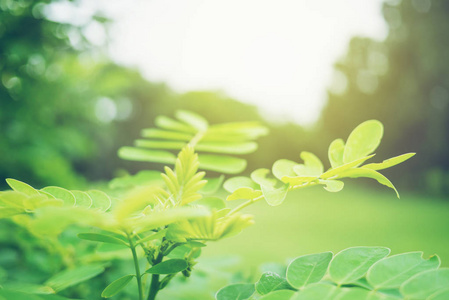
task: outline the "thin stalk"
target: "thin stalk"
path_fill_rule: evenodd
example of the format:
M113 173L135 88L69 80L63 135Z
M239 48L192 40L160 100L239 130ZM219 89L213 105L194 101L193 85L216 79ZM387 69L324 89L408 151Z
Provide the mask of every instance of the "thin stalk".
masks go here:
M150 300L154 300L156 297L156 296L160 289L160 284L161 282L159 280L160 275L158 274L153 274L151 278L151 283L148 298L146 299ZM164 256L162 251L159 251L158 255L154 261L152 265L156 265L162 262Z
M129 234L127 232L127 236L129 241L130 247L133 257L134 264L136 275L137 282L139 295L139 300L144 300L143 289L140 270L137 254L136 252L136 248Z

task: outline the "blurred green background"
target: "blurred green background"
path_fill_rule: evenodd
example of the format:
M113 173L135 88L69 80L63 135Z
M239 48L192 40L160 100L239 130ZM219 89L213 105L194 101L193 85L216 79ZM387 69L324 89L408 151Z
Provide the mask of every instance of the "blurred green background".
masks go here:
M205 116L211 123L258 120L270 127L270 135L261 139L259 152L248 157L248 170L270 166L279 158L297 160L301 150L314 152L324 160L329 142L338 137L345 138L356 125L367 119L379 119L385 126L385 135L376 157L380 160L407 152L418 152L415 158L384 173L395 183L402 195L400 200L380 186L371 186L370 182L360 181L367 186L349 185L342 193L332 194L312 190L294 194L280 208L270 208L261 203L253 209L257 223L239 236L210 246L205 255L241 254L249 267L265 261L281 261L301 254L329 250L336 251L355 245L380 245L392 248L394 253L421 250L427 255L438 253L449 267L449 105L449 1L434 0L428 12L422 14L410 0L383 5L382 11L389 30L387 38L382 42L360 37L352 38L345 56L335 62L334 68L346 87L342 89L330 87L327 92L327 103L317 123L308 129L293 123L270 123L263 120L256 107L231 98L224 93L209 91L195 91L183 94L177 93L164 83L149 82L137 70L116 64L106 55L107 41L102 45L93 45L85 35L84 28L93 22L105 28L106 32L113 21L98 12L83 24L61 23L47 18L45 7L56 1L0 0L0 127L2 131L0 142L0 188L6 189L5 178L16 178L37 187L52 185L80 189L92 182L103 182L126 172L133 173L146 169L161 169L160 165L129 162L118 159L117 151L120 146L132 144L142 128L151 127L154 117L161 114L172 115L176 109L188 109Z

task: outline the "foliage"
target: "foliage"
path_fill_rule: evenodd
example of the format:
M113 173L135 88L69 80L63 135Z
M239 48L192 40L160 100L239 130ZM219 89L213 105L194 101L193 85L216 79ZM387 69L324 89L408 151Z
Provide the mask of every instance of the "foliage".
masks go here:
M152 171L111 180L111 187L118 187L106 193L98 190L83 191L69 190L55 186L36 189L18 180L8 179L7 183L12 190L0 192L0 217L9 219L15 224L24 228L31 234L48 242L63 253L65 245L59 242L58 237L71 228L77 228L79 239L111 246L113 251L107 251L112 257L123 259L122 254L114 251L128 250L131 254L133 271L115 277L102 292L102 297L112 297L123 292L131 282L136 282L138 299L155 299L159 291L163 289L179 274L185 277L190 277L202 248L210 241L216 241L236 234L253 223L253 216L239 212L249 205L263 199L273 206L281 204L289 191L319 185L332 192L340 191L344 185L341 178L369 177L395 190L391 182L377 171L388 168L409 159L414 153L401 155L379 163L363 164L372 157L383 135L383 124L374 120L366 121L354 129L346 141L339 139L330 144L328 156L332 167L325 172L322 162L312 153L301 152L302 164L283 159L275 162L272 169L273 177L268 169L257 169L251 173L251 178L239 176L228 179L223 186L229 193L227 200L247 200L234 208L227 208L220 190L224 175L214 178L207 178L201 169L233 174L242 171L246 164L245 160L234 155L253 152L257 147L253 140L267 133L264 127L255 123L230 123L210 125L204 118L189 111L178 111L175 119L162 116L155 121L159 129L145 129L142 134L150 140L137 140L137 147L124 147L118 153L125 158L175 165L173 169L165 165L165 172L158 179ZM59 293L97 276L103 276L110 263L108 256L97 255L87 248L78 259L83 262L81 266L70 264L46 280L37 282L10 282L2 293L11 294L30 291L45 299L41 294ZM258 293L267 294L273 290L305 285L311 280L320 280L332 255L325 254L317 256L317 270L304 283L300 273L302 259L293 264L291 273L297 276L286 280L275 274L265 274L262 281L254 286ZM356 272L352 272L344 261L339 263L338 254L332 263L341 265L337 268L330 267L330 275L339 284L359 279L369 268L368 262L356 267ZM372 263L388 254L385 249L375 248L367 261ZM252 287L244 284L219 293L226 294L241 288L246 290L240 295L252 294ZM177 156L168 150L179 151ZM354 257L365 254L353 253Z
M449 160L446 154L449 148L449 63L444 37L449 29L449 3L445 1L385 1L382 11L388 30L388 35L384 40L378 41L364 37L354 37L349 44L347 53L335 63L335 84L330 87L328 101L319 122L321 136L339 136L346 132L361 121L375 117L391 130L385 140L380 155L390 155L397 151L410 151L419 152L423 158L412 162L400 170L393 170L389 173L391 178L408 187L438 194L448 194L449 178Z
M347 300L380 299L388 300L399 299L446 299L448 294L449 278L449 269L440 267L440 259L436 255L424 260L422 252L412 252L389 256L390 249L381 247L354 247L343 250L335 255L329 252L306 255L295 258L288 266L285 274L279 275L273 272L265 272L255 284L246 283L229 285L218 291L216 295L217 300L245 299L310 300L343 299Z

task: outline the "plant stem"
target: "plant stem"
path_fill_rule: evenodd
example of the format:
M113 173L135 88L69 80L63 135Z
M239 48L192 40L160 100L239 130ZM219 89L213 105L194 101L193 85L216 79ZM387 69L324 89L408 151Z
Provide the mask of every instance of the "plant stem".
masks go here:
M142 285L140 269L137 255L136 250L136 248L129 234L127 232L127 236L129 241L130 247L133 257L134 265L136 273L136 277L138 288L139 296L139 300L144 300L143 289Z
M148 298L146 299L150 300L154 300L160 288L160 283L159 279L160 275L158 274L153 274L151 278L151 283ZM162 249L161 249L158 254L156 258L153 262L153 266L158 264L162 262L164 256L163 253Z

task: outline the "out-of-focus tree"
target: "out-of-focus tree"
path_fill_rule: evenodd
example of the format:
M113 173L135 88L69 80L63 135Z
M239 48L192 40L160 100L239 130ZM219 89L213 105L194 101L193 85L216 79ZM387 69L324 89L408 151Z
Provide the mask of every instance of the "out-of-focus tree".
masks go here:
M322 114L319 127L330 136L341 136L355 125L364 120L373 118L381 120L388 129L384 138L384 146L377 155L387 157L405 151L413 151L418 153L420 159L412 160L399 172L389 174L397 182L401 182L413 188L426 189L437 193L449 192L449 57L449 2L442 0L405 0L384 2L382 12L390 30L385 41L380 42L365 38L355 38L350 42L348 53L336 64L334 81L329 90L328 102Z

